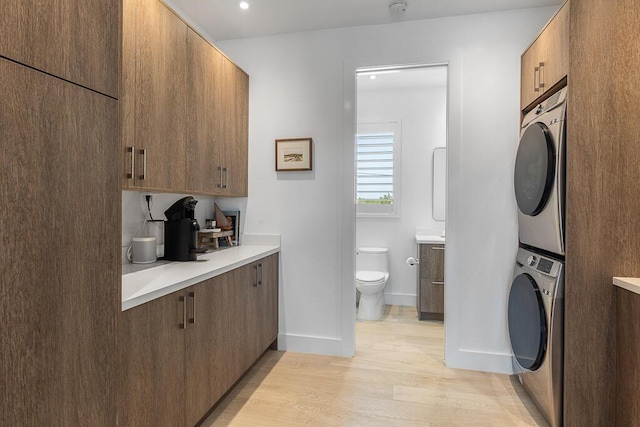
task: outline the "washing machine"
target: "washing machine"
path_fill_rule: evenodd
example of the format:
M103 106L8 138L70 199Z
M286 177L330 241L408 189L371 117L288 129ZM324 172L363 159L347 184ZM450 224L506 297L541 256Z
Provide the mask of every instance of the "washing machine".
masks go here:
M521 244L540 249L561 256L565 256L564 237L565 173L565 154L567 87L565 86L525 115L522 124L520 140L515 163L514 178L515 194L518 206L519 238Z
M517 255L514 276L508 299L508 322L509 334L513 355L513 367L520 381L530 396L553 427L562 426L563 398L564 297L564 265L562 261L525 248L519 248Z

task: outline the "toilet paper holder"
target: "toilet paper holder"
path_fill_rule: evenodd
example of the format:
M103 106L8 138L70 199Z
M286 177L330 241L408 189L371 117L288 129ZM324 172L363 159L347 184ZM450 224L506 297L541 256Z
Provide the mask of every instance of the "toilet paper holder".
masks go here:
M407 265L412 266L418 265L420 262L420 260L413 257L409 257L405 262Z

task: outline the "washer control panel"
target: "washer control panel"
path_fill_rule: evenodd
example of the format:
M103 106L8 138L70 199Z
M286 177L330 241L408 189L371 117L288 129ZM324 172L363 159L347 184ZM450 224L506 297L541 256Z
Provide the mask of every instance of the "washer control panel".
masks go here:
M527 268L552 277L557 277L562 265L561 261L557 260L538 254L532 252L523 248L518 249L517 259L518 263Z

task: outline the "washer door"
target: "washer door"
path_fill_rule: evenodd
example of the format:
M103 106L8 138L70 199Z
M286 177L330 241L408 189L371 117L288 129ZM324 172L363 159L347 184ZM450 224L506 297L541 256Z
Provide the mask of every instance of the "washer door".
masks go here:
M542 362L546 351L547 339L546 315L540 291L533 277L523 272L515 278L512 284L509 296L508 311L508 323L511 346L517 361L522 367L533 371L538 369Z
M521 138L516 157L514 179L515 194L518 206L522 213L531 216L536 216L544 209L551 193L555 175L555 151L551 133L546 125L539 121L528 126Z

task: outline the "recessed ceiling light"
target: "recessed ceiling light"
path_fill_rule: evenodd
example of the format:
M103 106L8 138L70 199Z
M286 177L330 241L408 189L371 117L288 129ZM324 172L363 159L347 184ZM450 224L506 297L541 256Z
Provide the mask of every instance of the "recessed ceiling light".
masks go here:
M247 10L249 7L249 3L245 1L241 1L239 4L239 7L244 10Z
M370 79L372 80L376 79L376 75L370 75Z

